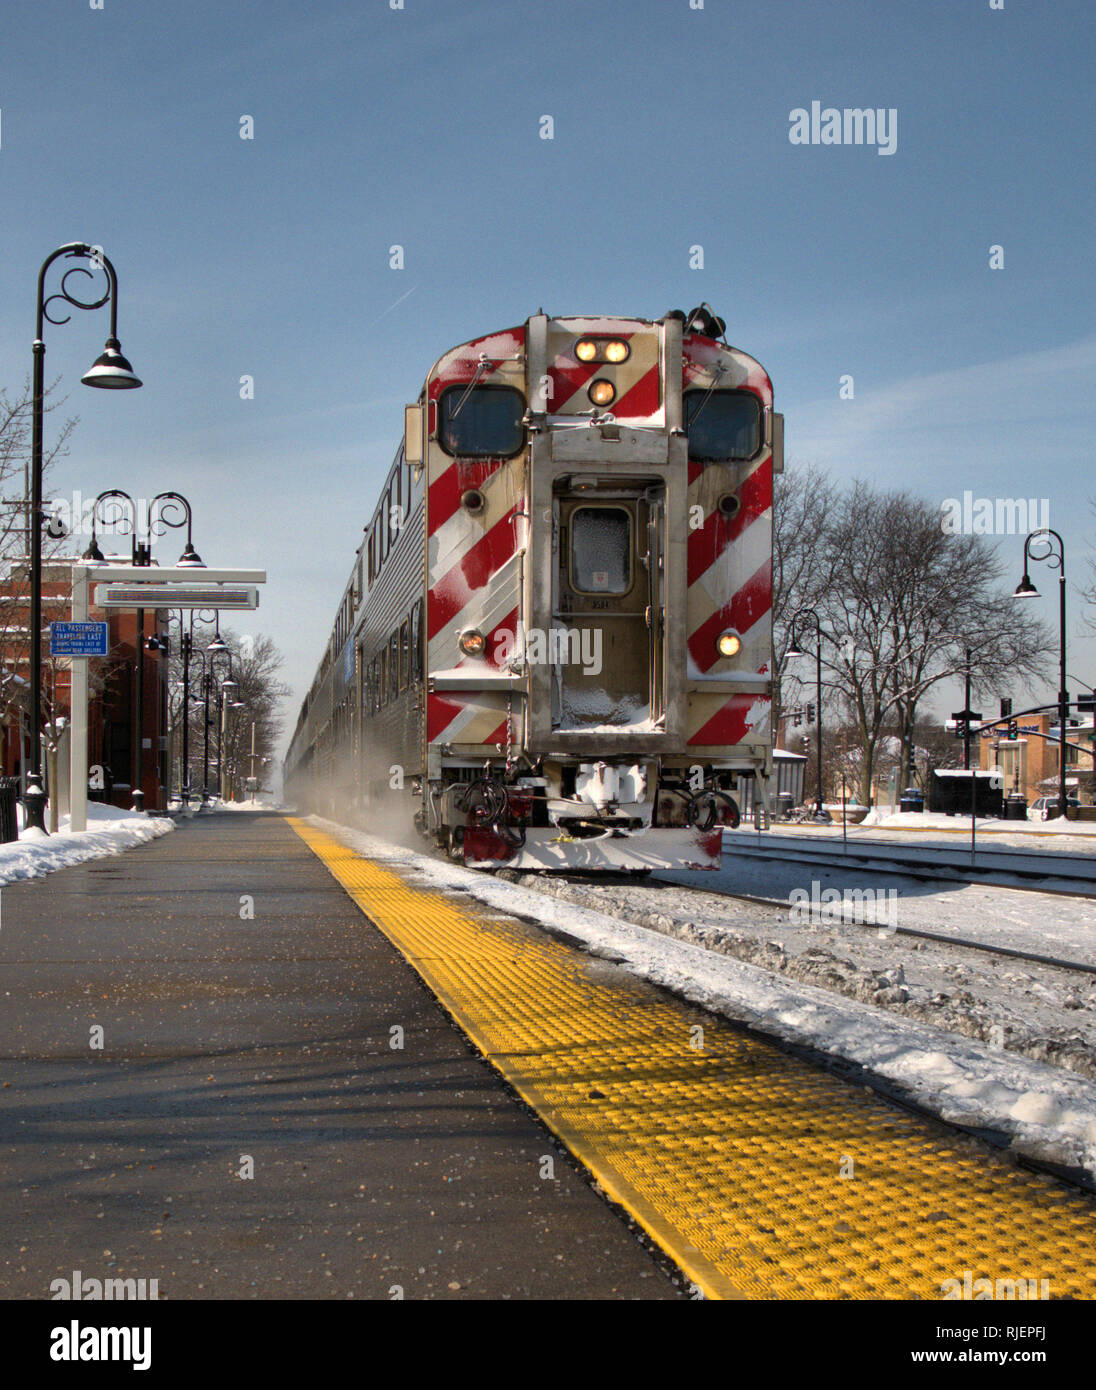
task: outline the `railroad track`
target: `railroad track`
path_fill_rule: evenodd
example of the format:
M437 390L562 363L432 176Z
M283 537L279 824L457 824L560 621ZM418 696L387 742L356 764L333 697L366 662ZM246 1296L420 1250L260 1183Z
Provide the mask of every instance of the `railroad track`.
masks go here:
M884 930L892 934L914 937L999 956L1010 957L1092 975L1096 975L1096 965L1022 950L1010 947L997 946L967 938L866 920L843 911L841 915L832 918L833 924L859 926L867 930ZM780 909L786 912L790 905L788 900L723 890L698 888L693 891L719 897L735 899Z
M973 864L969 852L932 847L910 854L909 847L891 842L851 842L847 849L828 837L768 833L762 838L744 832L725 837L724 852L729 855L781 861L793 860L835 867L852 865L877 872L927 880L973 883L1081 897L1096 897L1096 858L1022 850L977 849Z

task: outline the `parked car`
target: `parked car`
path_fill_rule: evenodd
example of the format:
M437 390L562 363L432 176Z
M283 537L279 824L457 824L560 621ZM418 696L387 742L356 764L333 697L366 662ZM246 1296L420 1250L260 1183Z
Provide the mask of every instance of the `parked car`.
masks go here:
M1029 806L1029 816L1044 821L1058 817L1059 799L1057 795L1039 797ZM1070 806L1077 806L1081 804L1078 798L1069 795L1066 802Z

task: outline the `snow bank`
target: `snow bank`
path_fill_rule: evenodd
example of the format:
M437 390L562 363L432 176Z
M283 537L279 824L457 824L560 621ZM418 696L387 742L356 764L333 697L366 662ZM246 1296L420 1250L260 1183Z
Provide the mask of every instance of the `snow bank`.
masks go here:
M99 803L90 803L87 809L88 827L86 831L73 833L68 828L68 817L62 818L58 834L48 835L33 828L21 830L19 841L0 845L0 885L41 876L52 871L92 859L118 853L167 833L174 827L171 819L134 814L123 809Z

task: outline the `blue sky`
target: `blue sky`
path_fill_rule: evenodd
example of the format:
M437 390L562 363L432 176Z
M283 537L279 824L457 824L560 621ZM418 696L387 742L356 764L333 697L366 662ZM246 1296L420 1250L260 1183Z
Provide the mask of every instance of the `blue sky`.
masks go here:
M1092 552L1096 418L1091 85L1096 19L1084 0L918 0L771 0L766 4L686 0L407 0L399 11L386 0L101 0L9 0L0 60L0 188L4 249L0 272L0 383L14 388L30 370L36 272L48 252L70 239L102 244L120 273L120 339L146 387L124 394L84 391L78 380L107 335L105 310L47 330L47 378L58 375L81 424L51 484L58 493L183 491L194 505L196 546L208 562L269 568L261 610L237 629L270 632L284 652L295 705L308 684L410 401L441 351L536 312L657 315L707 300L727 319L729 339L765 363L787 421L788 455L941 500L950 496L1044 496L1066 541L1072 604L1070 671L1096 680L1096 641L1083 635L1079 582ZM897 150L789 143L789 113L817 99L823 106L897 109ZM1020 570L1022 535L1001 540L1009 575ZM405 269L389 269L389 246L404 246ZM1053 578L1043 566L1034 577L1053 602ZM175 559L176 535L157 547L162 563ZM1004 247L1004 269L989 269L990 246ZM704 247L704 270L689 269L691 246ZM854 399L838 399L841 376L853 376ZM254 377L254 400L240 400L241 376ZM254 118L254 140L239 139L242 116ZM542 115L554 119L554 140L539 138Z

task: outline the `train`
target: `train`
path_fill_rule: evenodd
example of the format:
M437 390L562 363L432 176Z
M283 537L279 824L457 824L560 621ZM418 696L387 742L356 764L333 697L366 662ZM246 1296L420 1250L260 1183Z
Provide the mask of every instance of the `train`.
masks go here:
M461 863L483 869L644 872L665 867L718 868L724 827L738 825L744 783L754 805L766 805L772 772L772 478L783 470L783 416L773 410L772 383L759 361L726 342L726 325L706 304L657 319L534 314L524 324L465 341L437 358L416 401L405 408L403 437L364 532L312 685L303 701L285 759L285 795L301 809L391 836L406 825Z

